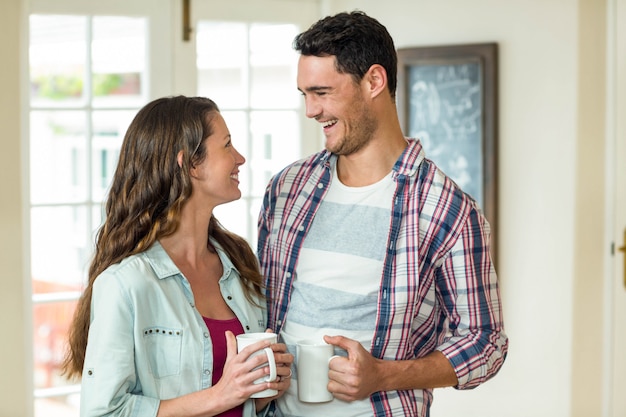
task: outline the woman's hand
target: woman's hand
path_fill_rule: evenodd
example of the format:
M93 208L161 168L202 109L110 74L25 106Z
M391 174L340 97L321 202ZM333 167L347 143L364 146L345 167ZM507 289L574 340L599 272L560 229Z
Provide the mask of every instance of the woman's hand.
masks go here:
M277 389L278 382L266 382L259 384L254 384L255 380L269 375L269 366L263 366L258 369L253 369L267 362L266 355L257 355L250 357L255 352L270 346L270 341L260 341L249 346L237 354L237 343L233 332L228 331L224 333L226 337L227 354L222 377L214 386L181 397L160 401L157 417L163 417L189 415L216 415L233 408L245 402L251 395L269 388ZM281 369L281 376L285 370Z
M269 383L269 388L277 390L278 394L272 397L256 399L256 408L258 412L269 404L273 400L278 398L284 394L291 384L292 368L294 357L291 353L288 352L286 344L282 343L275 343L270 346L274 353L276 365L277 378L276 381Z
M257 342L245 348L237 354L237 344L235 335L229 331L225 332L227 348L227 355L222 376L214 387L218 397L223 399L226 404L225 410L233 408L244 402L253 394L269 388L276 389L276 382L266 382L259 384L254 384L254 381L269 374L269 367L265 366L255 370L255 368L267 362L266 355L256 355L251 357L252 354L258 351L270 346L270 342L266 340ZM276 357L277 367L277 375L278 373L278 357Z
M286 345L283 343L278 343L270 345L274 352L277 369L277 375L276 386L271 388L278 390L278 394L275 398L280 397L290 387L292 372L292 367L294 356L288 352Z

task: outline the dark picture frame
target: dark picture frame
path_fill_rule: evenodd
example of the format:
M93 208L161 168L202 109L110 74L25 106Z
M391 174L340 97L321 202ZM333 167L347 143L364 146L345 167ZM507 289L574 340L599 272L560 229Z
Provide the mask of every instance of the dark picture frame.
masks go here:
M477 200L491 226L491 255L495 264L497 256L498 208L497 160L498 150L498 47L496 42L458 45L402 48L398 49L398 78L397 99L399 116L405 135L421 139L427 158L432 160L467 193Z

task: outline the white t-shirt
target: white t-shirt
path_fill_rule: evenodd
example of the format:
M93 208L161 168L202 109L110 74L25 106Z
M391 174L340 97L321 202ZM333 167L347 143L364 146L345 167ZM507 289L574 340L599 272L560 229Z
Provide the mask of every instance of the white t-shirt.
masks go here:
M340 335L359 341L366 350L370 350L376 322L378 294L391 218L392 201L395 184L391 178L391 173L375 184L363 187L347 187L340 182L333 166L333 179L329 190L317 213L304 242L298 262L287 318L281 334L291 353L296 355L296 341L304 339L323 340L323 335ZM290 388L278 401L280 412L286 417L306 416L343 417L371 416L373 412L369 399L347 403L336 399L325 403L301 403L297 397L297 367L296 367ZM346 356L346 352L336 347L335 354Z

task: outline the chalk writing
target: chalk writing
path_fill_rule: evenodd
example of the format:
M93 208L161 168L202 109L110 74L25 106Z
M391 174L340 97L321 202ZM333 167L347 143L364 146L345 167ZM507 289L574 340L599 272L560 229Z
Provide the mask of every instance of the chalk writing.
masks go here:
M482 124L481 79L479 62L460 64L445 64L419 65L411 67L408 74L409 89L409 136L419 138L422 142L427 158L432 160L466 192L482 204L483 200L482 172L483 168L482 153Z

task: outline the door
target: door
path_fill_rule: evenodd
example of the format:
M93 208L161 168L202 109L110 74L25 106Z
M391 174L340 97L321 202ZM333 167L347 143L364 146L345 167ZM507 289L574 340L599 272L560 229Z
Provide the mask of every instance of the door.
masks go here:
M626 353L626 116L626 50L626 0L616 0L614 4L615 18L613 22L615 44L612 50L614 66L615 94L614 100L615 106L612 115L614 130L613 140L615 152L614 170L615 174L614 180L613 233L614 250L612 259L613 277L611 284L612 310L612 341L611 348L613 360L609 367L611 391L610 408L607 414L612 417L621 417L626 416Z

